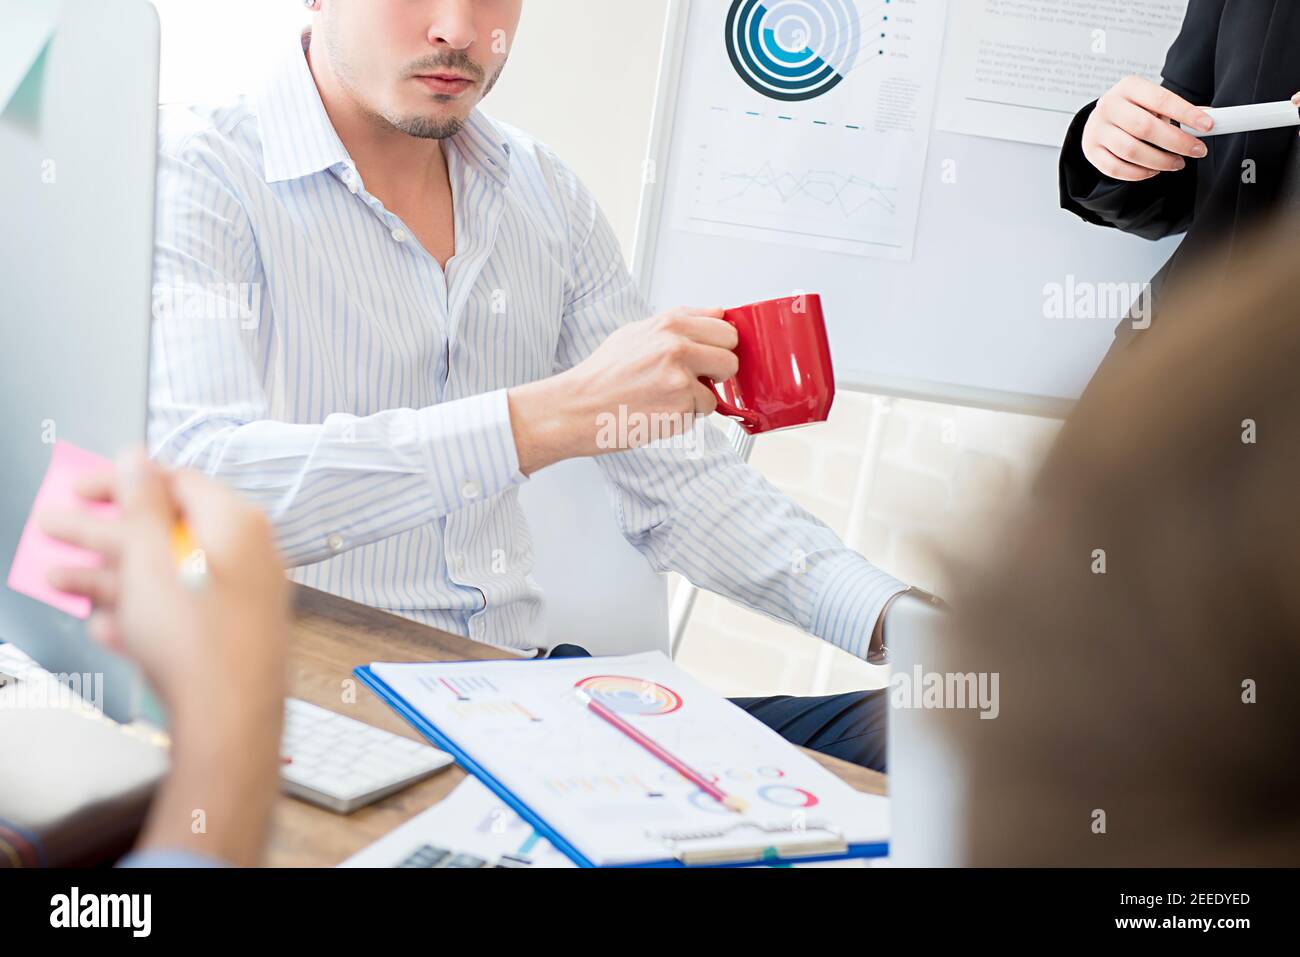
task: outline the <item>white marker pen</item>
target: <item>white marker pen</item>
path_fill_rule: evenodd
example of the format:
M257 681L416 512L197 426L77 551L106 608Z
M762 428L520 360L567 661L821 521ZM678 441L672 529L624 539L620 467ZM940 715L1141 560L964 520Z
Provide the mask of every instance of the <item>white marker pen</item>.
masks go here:
M1208 109L1204 110L1215 122L1212 131L1204 132L1183 124L1181 128L1191 135L1201 138L1294 126L1300 126L1300 107L1289 100L1280 102Z

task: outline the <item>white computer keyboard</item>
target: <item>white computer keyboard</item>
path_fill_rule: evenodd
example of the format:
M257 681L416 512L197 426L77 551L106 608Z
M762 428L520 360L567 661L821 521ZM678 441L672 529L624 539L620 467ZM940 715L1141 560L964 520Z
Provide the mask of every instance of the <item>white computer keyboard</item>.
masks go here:
M454 760L444 752L298 699L287 699L281 753L283 790L287 794L338 813L348 813L402 789L450 765Z

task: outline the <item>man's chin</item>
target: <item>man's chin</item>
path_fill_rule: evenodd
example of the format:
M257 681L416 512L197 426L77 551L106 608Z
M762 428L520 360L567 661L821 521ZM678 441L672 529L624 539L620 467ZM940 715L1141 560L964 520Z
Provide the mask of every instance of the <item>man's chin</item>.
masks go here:
M464 127L468 117L451 115L425 116L416 115L389 119L394 127L408 135L423 139L447 139L457 135Z

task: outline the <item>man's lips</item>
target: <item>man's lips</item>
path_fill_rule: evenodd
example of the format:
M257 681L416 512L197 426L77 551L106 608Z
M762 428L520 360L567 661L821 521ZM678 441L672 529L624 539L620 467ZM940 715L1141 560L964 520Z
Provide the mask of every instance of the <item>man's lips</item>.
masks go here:
M458 74L450 73L440 73L428 75L419 75L414 78L420 82L431 92L436 94L453 95L461 93L475 85L475 81Z

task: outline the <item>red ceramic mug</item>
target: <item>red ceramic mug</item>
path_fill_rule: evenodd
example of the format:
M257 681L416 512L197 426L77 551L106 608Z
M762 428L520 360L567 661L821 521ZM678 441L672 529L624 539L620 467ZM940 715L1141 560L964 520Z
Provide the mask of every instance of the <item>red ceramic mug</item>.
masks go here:
M832 363L820 297L814 293L801 296L772 300L727 310L722 318L737 329L739 370L735 377L719 385L707 379L700 380L719 394L718 413L738 420L745 432L756 434L826 421L835 396Z

